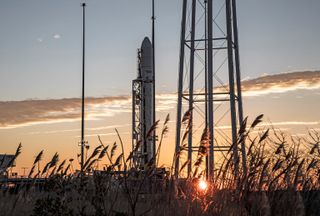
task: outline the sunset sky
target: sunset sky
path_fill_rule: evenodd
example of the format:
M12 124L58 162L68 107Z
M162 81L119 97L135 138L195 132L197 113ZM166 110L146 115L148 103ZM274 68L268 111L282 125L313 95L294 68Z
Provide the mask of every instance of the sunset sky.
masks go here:
M30 168L35 155L44 148L46 161L57 151L62 159L76 158L79 152L80 130L81 64L81 0L30 0L26 1L12 0L0 0L0 7L0 131L0 153L13 153L20 142L23 146L22 153L17 162L19 172L23 166ZM238 18L244 101L244 114L252 119L262 112L265 116L265 125L272 123L276 127L293 135L304 136L310 128L320 129L320 40L320 2L316 0L303 1L299 0L240 0L238 4ZM86 138L93 147L98 145L98 134L107 145L118 141L114 128L118 128L128 151L131 147L131 80L135 78L137 65L136 53L144 37L151 34L151 0L87 0L87 11L86 96L91 97L87 101ZM164 120L168 112L171 117L169 132L162 150L161 164L170 165L174 147L176 104L181 13L182 0L156 0L156 63L157 119ZM228 128L229 123L221 123L220 128Z

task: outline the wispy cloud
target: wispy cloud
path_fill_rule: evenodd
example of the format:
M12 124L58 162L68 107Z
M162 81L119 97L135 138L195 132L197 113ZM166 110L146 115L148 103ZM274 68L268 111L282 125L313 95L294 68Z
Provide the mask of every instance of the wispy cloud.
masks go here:
M36 131L27 133L27 135L31 135L46 134L58 134L65 133L76 132L80 132L80 131L79 127L78 129L74 129L56 130L40 131ZM104 131L117 128L122 128L131 126L131 124L124 124L120 125L113 125L101 127L91 127L84 129L88 132L100 131Z
M12 101L0 102L0 129L4 129L21 127L42 124L65 122L79 121L80 115L81 100L77 98L71 98L67 99L30 100L20 101ZM302 72L283 73L274 75L265 75L258 78L246 80L242 82L243 94L247 96L255 96L270 93L279 93L302 89L315 89L320 88L320 71L308 71ZM96 120L120 114L131 112L131 96L126 96L109 97L93 98L87 98L86 103L86 119ZM164 112L168 113L176 108L177 98L177 93L161 94L157 95L157 112ZM281 123L273 123L273 125L303 125L303 122L283 122ZM319 122L305 122L304 125L315 125Z
M277 122L263 123L259 125L263 126L267 126L271 125L276 126L284 126L288 125L295 126L293 125L302 126L312 126L319 125L320 123L320 122L314 121L309 122L303 121L285 121L281 122Z
M117 136L117 133L115 132L112 132L108 133L101 133L97 134L99 133L95 134L87 134L86 137L96 137L101 136L99 137L110 136ZM122 132L121 135L126 135L131 134L130 132ZM80 136L76 136L76 138L80 138Z
M243 81L242 84L243 96L257 96L272 93L282 93L290 91L298 90L302 90L319 89L320 87L320 71L305 71L303 72L297 72L283 73L272 75L266 75L253 79Z
M0 129L10 129L20 127L30 126L42 124L46 124L66 122L80 121L81 104L81 100L77 98L67 98L65 99L32 100L16 101L12 101L0 102ZM86 101L86 119L91 120L98 120L107 117L111 117L118 114L131 113L131 96L117 96L115 97L87 98ZM166 113L175 108L176 100L176 94L162 94L157 96L157 112L166 112ZM101 128L92 128L88 130L97 130L108 129L105 127ZM55 133L56 131L50 131L47 133ZM65 131L59 131L60 133Z
M264 122L260 123L257 127L259 128L263 127L276 126L319 126L320 124L320 122L316 121L282 121L280 122ZM231 130L231 125L220 125L215 127L216 129L225 130ZM288 128L281 128L284 129L290 129Z
M0 128L12 128L35 125L39 124L78 121L80 117L81 100L76 98L70 98L68 99L59 99L37 100L14 101L0 102ZM116 97L90 98L86 99L87 110L86 115L88 119L97 119L102 116L106 117L115 115L116 113L130 112L130 98L126 96L120 96Z
M59 34L54 34L53 37L55 39L60 39L61 37L61 35Z
M290 91L301 90L305 90L320 89L320 71L305 71L301 72L291 72L268 75L270 74L264 74L259 77L255 78L247 78L243 79L241 83L243 96L259 96L268 94L273 93L285 93ZM214 88L214 92L218 93L221 92L227 92L229 87L228 85L224 85L219 87ZM228 96L222 95L215 95L215 97L223 99L227 99ZM203 91L195 91L198 93L203 93Z
M177 95L175 94L159 94L155 97L157 98L156 105L156 111L159 112L168 112L176 107L177 101Z

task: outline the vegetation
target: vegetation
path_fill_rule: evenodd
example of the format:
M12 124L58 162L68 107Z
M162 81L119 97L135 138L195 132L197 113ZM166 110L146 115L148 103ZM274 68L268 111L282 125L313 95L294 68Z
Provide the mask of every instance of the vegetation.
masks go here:
M99 137L99 145L91 151L87 148L89 154L84 165L85 175L77 172L73 172L73 159L60 161L57 152L42 170L35 171L43 157L43 150L37 155L29 174L31 181L15 187L2 183L3 191L0 196L0 205L1 215L112 215L240 215L319 215L320 209L320 166L319 162L320 150L320 135L314 130L310 130L308 138L291 137L274 128L264 129L259 128L263 115L256 118L249 127L246 118L239 130L237 143L232 144L230 150L224 156L224 162L215 172L214 180L210 182L208 188L199 189L198 184L199 179L203 179L203 164L208 151L209 137L208 131L204 129L198 154L196 160L193 164L193 174L184 179L176 179L172 171L174 166L167 172L161 174L153 164L157 164L163 139L168 131L169 116L164 122L155 158L150 161L143 171L133 171L131 162L133 151L126 157L123 150L123 143L118 133L122 153L116 157L115 152L118 147L117 143L110 145L105 145ZM233 145L240 146L240 142L245 142L247 147L247 174L243 170L243 166L239 166L239 175L234 177L235 165L232 153ZM189 132L189 111L182 120L186 128L179 151L174 157L173 164L186 153L186 138ZM94 169L99 160L107 160L108 164L101 171ZM184 170L191 161L184 161L178 174L182 175ZM149 135L159 126L159 120L149 131ZM22 149L19 144L15 158L19 155ZM242 164L241 158L235 163ZM38 183L44 177L44 183Z

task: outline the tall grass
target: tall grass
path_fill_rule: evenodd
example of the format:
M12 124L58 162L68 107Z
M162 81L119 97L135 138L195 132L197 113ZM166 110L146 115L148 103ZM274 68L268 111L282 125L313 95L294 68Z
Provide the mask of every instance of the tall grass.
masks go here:
M184 116L182 122L185 128L179 151L174 156L171 168L164 173L158 169L161 147L168 144L163 142L164 138L168 131L169 116L164 120L157 147L155 157L150 160L143 169L136 170L131 162L134 149L126 156L124 152L124 144L119 132L116 130L119 143L105 144L102 139L98 136L98 146L92 149L88 148L84 169L86 175L80 176L79 172L74 172L73 159L60 161L58 153L54 154L41 170L39 165L43 158L44 151L37 153L28 177L34 180L11 189L8 184L2 183L3 191L0 196L0 203L1 215L173 215L317 215L320 211L320 166L319 162L320 152L320 135L314 130L309 131L308 137L304 138L291 136L273 127L263 128L258 125L262 122L263 115L258 116L249 126L247 117L239 128L237 143L232 144L220 167L216 167L213 179L206 190L198 190L198 180L204 178L204 162L208 152L210 135L208 130L204 128L200 141L199 151L194 161L183 160L187 145L186 140L190 132L189 111ZM233 160L233 148L239 148L243 141L246 146L247 162L240 161ZM177 179L174 173L174 167L178 159L182 162L178 173L180 177L187 177ZM158 120L150 129L147 136L151 136L160 123ZM190 163L192 167L192 175L184 176L184 171ZM235 178L235 162L245 165L239 167L239 177ZM21 152L22 147L20 143L11 164L15 161ZM44 184L39 184L37 179L45 178ZM103 161L104 166L98 170L99 161ZM121 154L115 155L119 145Z

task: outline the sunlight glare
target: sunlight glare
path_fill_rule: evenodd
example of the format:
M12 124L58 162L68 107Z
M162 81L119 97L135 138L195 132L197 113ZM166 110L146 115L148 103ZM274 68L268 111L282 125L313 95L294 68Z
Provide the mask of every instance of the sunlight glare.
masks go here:
M198 186L200 190L206 190L208 187L208 185L206 181L202 180L200 180L198 184Z

